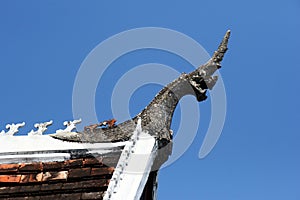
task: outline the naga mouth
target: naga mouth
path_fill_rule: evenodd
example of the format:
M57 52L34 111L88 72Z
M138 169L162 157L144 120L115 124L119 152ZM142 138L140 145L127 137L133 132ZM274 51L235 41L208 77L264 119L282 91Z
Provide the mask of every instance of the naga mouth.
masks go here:
M192 87L196 97L198 101L202 101L206 99L207 98L206 93L206 92L209 88L210 91L214 86L216 83L218 79L218 76L212 76L213 73L220 68L220 66L216 64L207 64L198 68L197 70L190 74L189 83L190 83Z
M206 99L207 98L206 93L207 89L211 90L214 86L218 80L218 76L213 76L213 75L217 70L221 68L221 62L228 48L227 49L228 42L230 35L230 30L228 30L225 35L217 50L218 51L215 51L212 57L208 62L189 74L188 75L188 80L192 87L194 91L194 93L198 101L201 101Z

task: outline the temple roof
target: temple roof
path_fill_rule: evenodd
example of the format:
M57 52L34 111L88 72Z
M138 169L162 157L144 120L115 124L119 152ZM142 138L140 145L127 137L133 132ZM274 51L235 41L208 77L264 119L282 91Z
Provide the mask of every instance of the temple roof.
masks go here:
M148 134L142 131L140 120L138 125L131 139L125 142L107 143L78 143L59 140L47 135L16 136L8 135L0 137L0 198L15 199L60 199L64 198L71 199L119 199L124 196L127 199L140 199L143 194L144 189L148 187L146 184L156 155L157 145L156 140ZM156 173L151 173L151 177L156 176ZM150 183L150 188L153 188L153 183ZM154 192L148 193L152 196Z
M115 119L88 126L81 132L76 132L76 124L80 123L81 119L64 122L65 128L57 130L54 134L42 135L54 121L38 123L33 126L38 130L33 130L26 136L13 136L26 122L6 125L7 131L0 131L0 198L15 199L96 199L115 200L124 199L128 200L139 199L155 199L157 172L162 164L167 160L172 151L172 144L173 132L170 128L174 111L181 97L192 93L198 101L204 101L207 97L206 92L214 86L218 78L212 75L221 67L221 62L226 51L230 32L228 30L217 50L209 61L189 74L183 74L160 91L146 108L135 117L117 125L115 123Z

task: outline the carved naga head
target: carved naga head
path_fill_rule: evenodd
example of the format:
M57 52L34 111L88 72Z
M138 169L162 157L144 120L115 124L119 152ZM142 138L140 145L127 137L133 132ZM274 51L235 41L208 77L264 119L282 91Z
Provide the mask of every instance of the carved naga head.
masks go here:
M209 61L194 71L188 74L187 77L188 80L193 89L195 95L198 101L202 101L206 99L207 98L206 93L207 89L211 90L216 83L218 79L218 76L213 76L213 75L217 70L221 68L221 62L228 48L227 49L228 42L230 35L230 30L228 30L225 35L217 50Z

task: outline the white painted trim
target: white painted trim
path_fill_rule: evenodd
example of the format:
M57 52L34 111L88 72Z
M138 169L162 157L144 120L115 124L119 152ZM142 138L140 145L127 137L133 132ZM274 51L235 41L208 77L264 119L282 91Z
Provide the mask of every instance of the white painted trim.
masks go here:
M0 136L0 154L4 153L17 152L40 151L62 150L75 149L87 149L91 150L96 149L112 149L118 147L124 146L127 142L107 143L86 143L68 142L53 138L48 135L36 135L32 136Z
M96 155L119 151L125 146L126 142L110 143L80 143L63 141L58 139L55 139L48 135L35 135L31 136L0 136L0 164L11 163L41 161L45 162L50 161L60 161L71 158L71 152L77 151L78 152L84 152Z
M116 168L111 179L107 190L103 199L106 200L118 200L122 199L131 200L139 200L141 196L148 178L153 162L156 156L157 148L156 141L154 137L142 131L141 126L141 120L139 119L136 130L135 130L131 139L125 146L123 150Z

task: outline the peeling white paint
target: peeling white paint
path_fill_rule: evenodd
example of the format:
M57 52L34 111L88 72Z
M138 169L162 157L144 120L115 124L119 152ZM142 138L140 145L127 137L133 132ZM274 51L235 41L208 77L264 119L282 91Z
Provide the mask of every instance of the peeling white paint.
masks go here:
M157 147L155 138L148 134L142 131L141 124L141 120L139 119L136 129L133 134L129 143L126 144L123 150L116 168L113 175L111 179L106 193L103 199L106 200L117 200L121 199L132 200L139 200L140 198L148 178L150 171L152 165L157 151Z
M113 152L125 146L126 142L110 143L96 143L92 144L88 143L81 143L69 142L55 139L48 135L34 135L32 136L4 136L0 137L0 163L17 163L21 161L26 161L30 162L37 161L62 161L66 159L69 159L71 155L69 151L87 151L87 153L92 153L103 154Z

